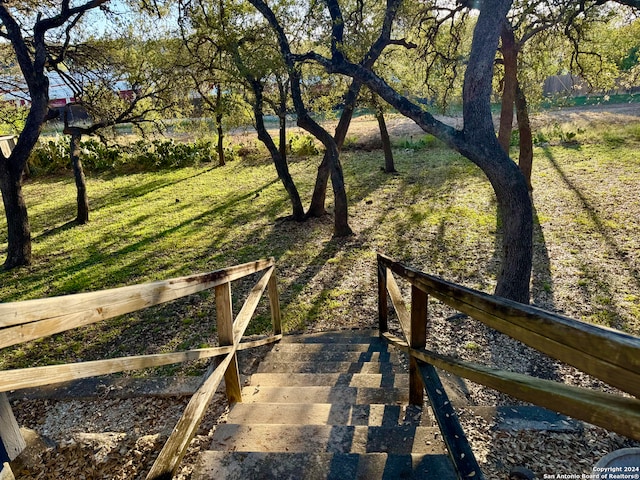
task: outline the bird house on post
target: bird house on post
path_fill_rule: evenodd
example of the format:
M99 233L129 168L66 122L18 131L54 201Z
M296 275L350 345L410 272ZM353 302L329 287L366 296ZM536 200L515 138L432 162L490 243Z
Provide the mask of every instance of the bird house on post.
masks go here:
M5 158L10 156L13 150L16 145L17 135L10 135L8 136L0 136L0 149Z
M71 129L85 129L91 126L92 123L90 117L82 103L76 102L65 104L63 112L63 116L64 128L68 130Z

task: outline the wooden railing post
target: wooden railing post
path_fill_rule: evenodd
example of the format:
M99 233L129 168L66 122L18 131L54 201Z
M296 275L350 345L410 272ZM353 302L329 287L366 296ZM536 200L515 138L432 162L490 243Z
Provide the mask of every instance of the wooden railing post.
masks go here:
M220 346L233 345L234 341L233 334L233 320L231 290L231 286L230 281L215 287L216 314L217 316L217 328ZM227 397L230 403L241 402L241 386L237 358L235 353L224 375L225 381Z
M272 274L268 284L268 293L270 305L274 335L280 335L282 332L281 319L279 298L276 275L275 276L275 270Z
M8 462L14 459L27 447L14 416L8 399L5 393L1 391L0 396L0 479L10 479L14 478L10 468Z
M428 299L427 293L412 285L411 292L411 327L409 343L412 348L424 348L426 344L427 303ZM413 356L410 356L410 391L409 400L412 405L417 405L422 406L424 401L424 388L417 361Z
M387 268L381 261L380 257L378 257L378 266L377 270L378 278L378 304L379 326L379 333L388 332L388 314L387 291Z

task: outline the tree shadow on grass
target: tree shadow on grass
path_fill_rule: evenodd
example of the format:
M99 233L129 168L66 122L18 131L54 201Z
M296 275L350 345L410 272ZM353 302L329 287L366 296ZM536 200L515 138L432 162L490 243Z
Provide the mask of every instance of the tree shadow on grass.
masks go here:
M582 211L586 214L593 225L597 234L603 241L609 251L610 257L615 259L626 271L631 281L635 284L636 290L640 288L640 270L634 265L629 257L604 221L596 208L575 182L570 178L556 159L549 147L543 149L545 156L562 181L579 202ZM586 302L597 306L601 310L592 319L611 327L624 329L623 321L618 311L618 307L615 303L614 293L605 272L590 261L588 255L581 257L580 268L592 282L579 283ZM597 286L597 294L587 287L592 283Z
M177 179L169 180L168 175L162 175L163 171L150 173L162 176L142 182L132 182L117 188L112 188L102 195L94 195L91 186L91 176L88 180L88 192L90 204L90 217L96 211L107 206L112 207L128 202L133 198L139 198L151 192L176 185L206 174L218 167L213 167L201 170L194 174ZM36 228L40 225L45 226L50 224L51 219L68 218L76 215L76 200L75 191L68 204L59 205L30 216L32 225ZM54 179L38 179L39 182L58 182L63 181L71 183L72 179L66 177L62 180L58 178ZM35 241L41 236L47 236L53 229L43 227L43 233L34 237ZM107 175L103 174L98 177L107 181L116 177L114 175ZM133 178L142 176L144 174L132 174L128 175L119 175L119 177ZM53 230L59 228L54 226Z

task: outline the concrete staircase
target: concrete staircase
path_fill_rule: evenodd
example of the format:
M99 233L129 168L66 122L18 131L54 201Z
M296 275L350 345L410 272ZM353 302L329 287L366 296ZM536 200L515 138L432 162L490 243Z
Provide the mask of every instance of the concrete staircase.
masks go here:
M389 350L373 331L347 331L285 337L266 357L243 391L243 402L232 406L226 423L216 428L210 450L201 454L193 475L193 479L276 479L280 480L353 479L371 480L382 479L456 479L455 470L446 452L441 434L429 410L408 406L408 376L396 353Z

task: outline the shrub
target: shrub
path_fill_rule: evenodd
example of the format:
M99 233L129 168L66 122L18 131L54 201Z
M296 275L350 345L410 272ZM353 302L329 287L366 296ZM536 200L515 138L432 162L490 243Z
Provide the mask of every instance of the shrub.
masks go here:
M56 136L55 138L46 142L33 150L28 161L29 169L32 175L44 175L67 171L71 169L69 149L69 140L65 137Z
M81 142L81 160L85 169L94 172L112 171L119 173L138 171L151 171L172 168L178 168L197 165L210 162L216 157L213 145L210 141L198 141L191 144L176 143L172 140L155 140L151 141L139 140L127 146L108 146L92 138ZM65 137L57 137L34 149L29 161L30 170L33 175L64 173L71 169L69 150L69 140Z
M302 156L318 155L319 151L315 144L314 138L311 136L306 134L298 135L300 134L295 134L289 137L288 143L292 154Z

